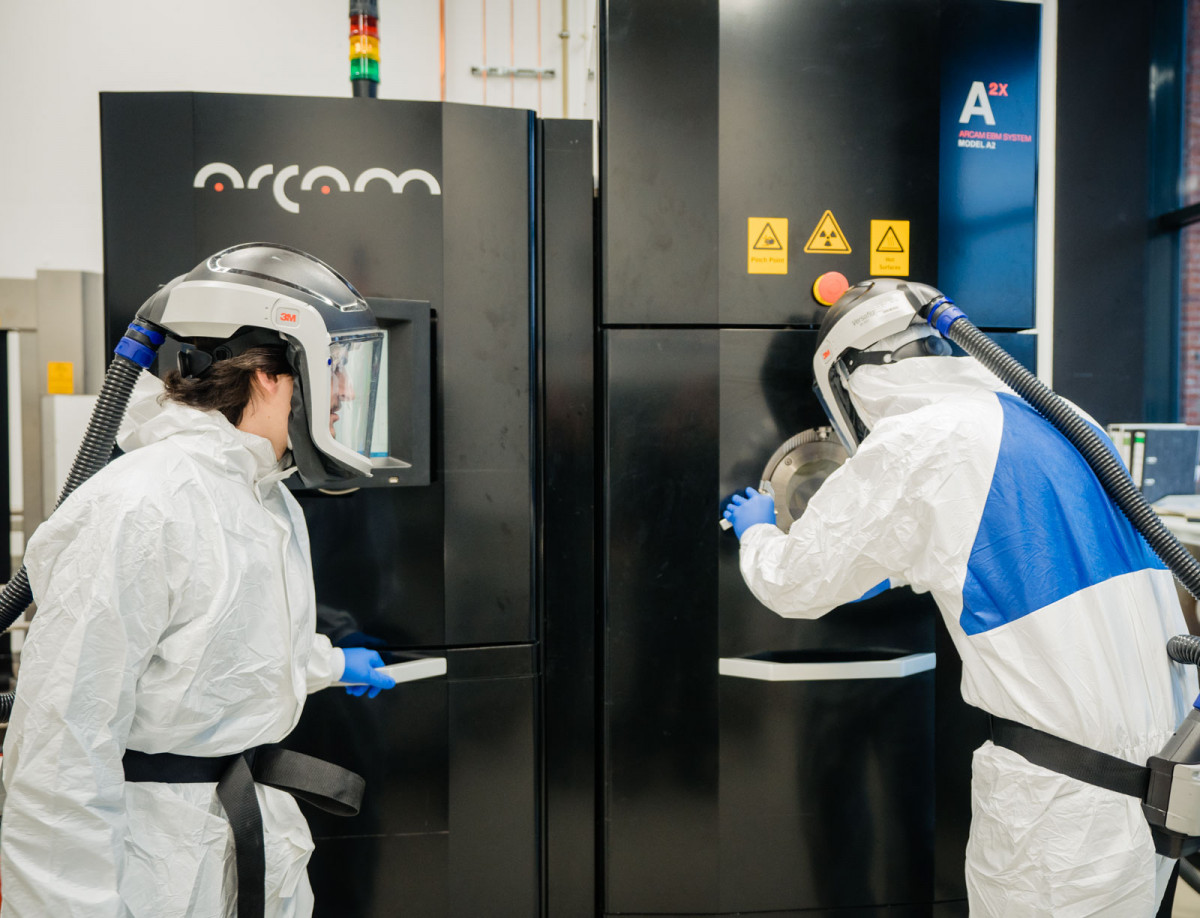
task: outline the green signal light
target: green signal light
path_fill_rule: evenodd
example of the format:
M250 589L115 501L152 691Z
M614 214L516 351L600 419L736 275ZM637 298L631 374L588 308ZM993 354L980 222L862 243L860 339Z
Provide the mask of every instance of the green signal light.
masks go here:
M367 79L375 82L379 82L379 62L373 59L360 57L350 61L350 76L351 80Z

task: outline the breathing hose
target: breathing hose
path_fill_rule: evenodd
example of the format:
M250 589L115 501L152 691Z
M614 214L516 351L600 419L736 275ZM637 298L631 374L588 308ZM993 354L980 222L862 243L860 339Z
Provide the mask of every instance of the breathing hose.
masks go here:
M80 485L103 467L110 459L118 430L137 380L143 368L148 368L165 338L161 329L145 320L135 319L117 346L82 442L56 504L55 509ZM23 613L32 602L32 593L26 569L24 565L0 592L0 632L7 630ZM15 696L14 692L0 693L0 723L8 722Z
M939 296L921 310L922 317L939 332L978 360L1010 387L1066 437L1079 451L1113 501L1192 596L1200 600L1200 565L1164 524L1129 476L1128 472L1101 435L1066 402L975 326L948 297ZM1181 635L1169 639L1168 654L1179 662L1200 663L1200 636Z

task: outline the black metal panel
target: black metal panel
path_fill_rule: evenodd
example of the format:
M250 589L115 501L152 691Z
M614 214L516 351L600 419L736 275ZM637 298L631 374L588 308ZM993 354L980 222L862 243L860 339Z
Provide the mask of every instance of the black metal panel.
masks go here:
M173 276L195 265L194 195L191 179L194 172L192 143L193 129L192 96L186 93L100 93L104 267L103 273L107 342L113 347L142 303Z
M602 319L605 324L680 323L711 324L717 320L717 169L719 0L655 0L651 2L609 2L602 28L602 93L601 182L603 235L601 241Z
M721 913L732 914L779 909L838 908L929 903L933 884L933 726L934 672L901 678L774 683L724 677L721 690ZM822 661L819 654L789 656L790 662Z
M193 172L209 162L227 163L237 168L248 187L215 191L211 180L204 189L195 189L196 253L194 260L177 271L189 270L197 260L227 246L255 239L285 243L315 254L349 278L364 295L428 300L439 310L442 299L442 212L448 192L442 162L442 107L432 102L383 102L350 99L194 93ZM398 195L382 179L369 182L361 192L341 191L336 181L322 177L305 190L301 187L309 169L328 165L340 171L352 186L367 169L382 167L398 173L414 167L428 171L441 185L442 194L434 194L420 181L409 181ZM298 174L282 183L281 194L298 208L294 214L284 209L275 188L287 167L297 166ZM255 190L249 187L253 171L266 163L274 170Z
M449 740L449 835L448 868L450 878L447 914L452 918L477 918L483 914L497 918L526 918L539 914L539 879L536 726L538 706L534 646L452 651L448 654L450 719Z
M712 912L718 897L718 778L717 572L711 561L717 552L718 332L697 330L611 330L604 333L606 383L604 548L606 559L605 617L606 800L605 911L612 912L652 911L685 914Z
M596 899L596 629L594 341L592 123L579 121L543 121L541 127L541 244L543 296L540 312L542 347L541 539L543 668L543 719L545 810L544 874L546 885L543 914L558 916L594 914Z
M359 815L342 819L302 803L316 846L308 873L317 899L317 915L360 916L374 918L394 914L395 901L441 903L421 916L445 914L449 820L449 724L453 723L445 678L404 684L373 699L351 697L338 688L310 696L300 723L284 743L287 747L337 763L363 776L367 783Z
M740 914L748 915L752 914L754 918L930 918L931 914L935 918L958 918L959 912L943 912L935 905L931 913L929 905L901 905L873 907L857 907L828 909L774 910ZM661 913L620 913L619 918L662 918ZM617 913L605 913L605 918L618 918ZM698 916L688 916L688 918L698 918Z
M1147 170L1148 93L1152 23L1145 6L1083 0L1061 0L1058 7L1058 75L1053 389L1105 423L1143 416L1144 365L1142 347L1145 313L1149 184Z
M514 110L450 105L445 107L444 160L445 308L439 315L442 357L446 567L446 639L450 644L525 641L535 638L532 614L532 382L530 358L533 317L533 168L532 113Z
M440 108L432 103L393 103L374 110L348 100L246 95L105 93L105 108L129 115L102 123L104 146L111 152L105 164L105 225L114 245L106 247L106 279L114 269L122 280L134 276L151 290L223 246L255 239L283 242L314 252L343 271L365 294L401 287L440 292L441 198L419 181L409 182L402 194L375 178L359 192L351 190L370 168L420 167L436 178L440 175ZM114 343L121 328L114 321L132 313L147 294L142 294L134 303L106 300ZM155 134L156 146L145 145L138 132L167 106L173 114ZM403 247L392 258L369 257L373 239L393 239ZM143 195L136 177L148 171L153 174L151 195ZM309 169L322 169L322 179L311 182ZM409 131L388 131L398 123L409 126ZM179 242L165 251L162 237ZM338 172L347 187L330 176ZM413 224L429 231L415 234Z
M1150 98L1149 176L1151 189L1151 218L1172 212L1190 202L1181 195L1179 179L1182 167L1186 60L1187 33L1186 0L1159 0L1150 4L1152 20L1151 72L1162 76ZM1180 342L1180 233L1169 232L1151 236L1147 254L1147 305L1144 326L1145 395L1143 421L1170 422L1180 418L1181 363Z
M321 840L312 854L308 870L315 898L313 918L394 918L399 907L407 914L424 918L446 918L449 880L445 868L449 835L343 837Z
M824 271L839 270L854 282L870 276L870 220L910 221L909 276L935 279L937 254L938 0L859 0L852 2L724 3L720 13L720 296L719 319L722 324L818 324L823 311L810 294L814 280ZM788 274L749 274L748 269L748 217L788 219ZM805 254L805 246L827 210L832 213L851 250L849 254Z
M536 654L532 645L447 651L447 677L402 684L374 699L354 698L335 688L310 696L300 723L284 745L335 762L362 775L367 784L360 814L340 819L302 803L317 846L309 872L319 904L316 914L376 918L394 915L399 902L407 913L422 916L525 916L537 914L536 741Z

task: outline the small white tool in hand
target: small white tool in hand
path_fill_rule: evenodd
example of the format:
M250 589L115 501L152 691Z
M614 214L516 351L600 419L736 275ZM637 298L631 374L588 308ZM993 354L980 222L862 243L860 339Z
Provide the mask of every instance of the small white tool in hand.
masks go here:
M405 661L376 668L375 672L381 672L389 676L397 683L429 678L445 674L447 670L447 663L445 657L428 657ZM364 684L356 683L337 682L337 686Z
M770 496L774 501L776 498L774 488L770 481L762 480L757 490L761 493ZM719 525L722 530L728 530L732 528L732 522L723 516L719 520Z

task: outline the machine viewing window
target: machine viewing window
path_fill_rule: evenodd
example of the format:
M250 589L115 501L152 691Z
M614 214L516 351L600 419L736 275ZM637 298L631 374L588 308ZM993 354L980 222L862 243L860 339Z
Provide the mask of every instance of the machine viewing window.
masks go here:
M433 417L433 311L428 301L366 297L385 338L379 369L379 381L371 439L371 457L374 468L370 476L349 480L339 490L363 487L426 486L432 481L431 428Z

